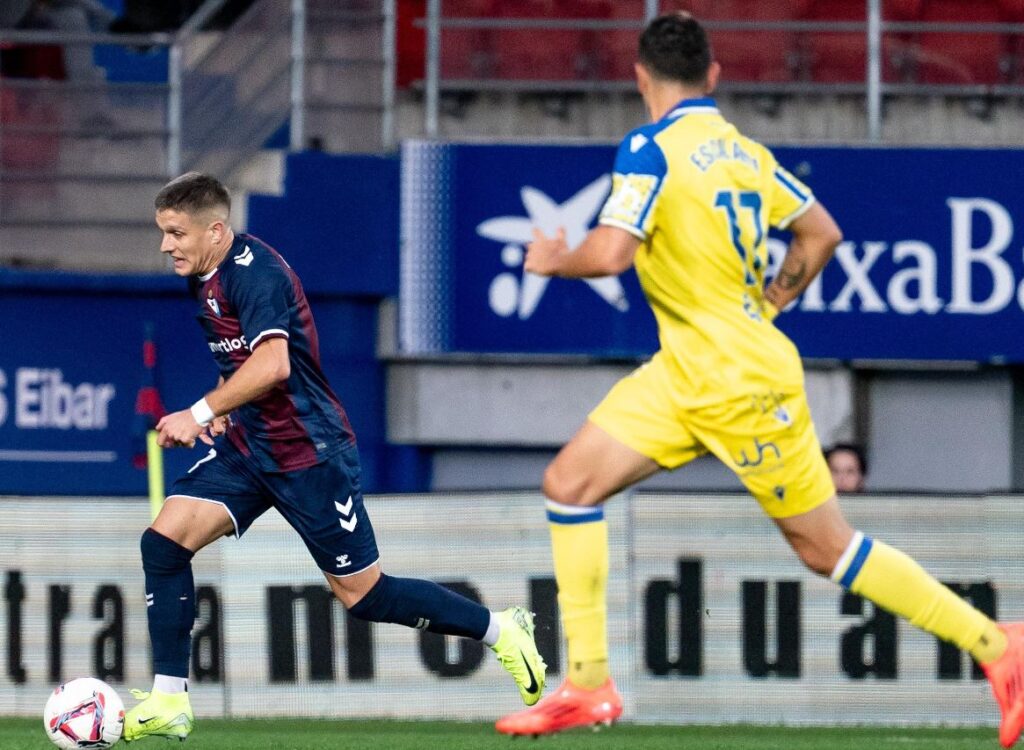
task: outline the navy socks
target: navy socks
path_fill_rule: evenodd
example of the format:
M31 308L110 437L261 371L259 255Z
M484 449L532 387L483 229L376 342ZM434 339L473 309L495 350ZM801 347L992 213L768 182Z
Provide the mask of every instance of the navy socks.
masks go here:
M194 553L148 527L143 534L140 545L144 570L148 623L153 655L153 669L155 674L188 678L192 627L196 616L195 594L191 563Z
M353 616L364 620L399 624L440 634L457 636L481 640L486 634L490 620L490 611L485 607L430 581L417 579L393 577L382 574L380 579L368 593L349 610Z

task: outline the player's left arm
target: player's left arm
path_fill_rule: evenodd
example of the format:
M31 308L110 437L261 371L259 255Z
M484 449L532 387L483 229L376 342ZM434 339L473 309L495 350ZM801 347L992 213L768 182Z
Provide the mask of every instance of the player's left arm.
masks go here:
M232 376L206 395L204 400L212 414L203 419L197 418L195 406L165 416L157 425L159 444L163 447L183 446L192 447L195 441L212 421L263 395L276 385L287 380L290 375L290 361L288 355L288 339L281 337L263 339Z
M632 265L640 240L628 231L614 226L600 225L591 230L578 248L571 250L566 243L564 230L559 229L555 237L547 237L538 229L533 229L534 241L528 245L524 267L527 272L548 276L557 276L569 278L587 278L617 275L625 271Z
M842 240L842 232L828 211L819 202L815 202L787 226L793 235L788 251L778 273L764 291L764 298L780 312L798 297L821 271L831 258L836 247Z

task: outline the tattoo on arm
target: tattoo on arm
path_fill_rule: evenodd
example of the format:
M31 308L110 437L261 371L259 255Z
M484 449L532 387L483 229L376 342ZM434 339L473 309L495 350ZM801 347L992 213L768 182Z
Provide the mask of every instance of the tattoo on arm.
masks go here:
M764 297L778 309L782 309L800 293L805 285L807 270L807 263L805 259L796 257L792 252L785 259L777 276L764 292Z
M806 261L799 259L790 264L788 257L786 263L785 261L775 281L784 290L799 289L806 275Z

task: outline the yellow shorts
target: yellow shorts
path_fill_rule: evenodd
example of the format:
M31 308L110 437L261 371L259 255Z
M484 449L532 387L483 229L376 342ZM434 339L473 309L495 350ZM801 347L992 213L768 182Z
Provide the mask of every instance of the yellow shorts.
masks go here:
M811 419L805 393L754 392L701 408L680 408L680 394L660 353L649 362L618 382L589 416L590 420L617 440L667 469L674 469L709 451L732 469L770 517L780 518L802 514L820 505L836 493Z

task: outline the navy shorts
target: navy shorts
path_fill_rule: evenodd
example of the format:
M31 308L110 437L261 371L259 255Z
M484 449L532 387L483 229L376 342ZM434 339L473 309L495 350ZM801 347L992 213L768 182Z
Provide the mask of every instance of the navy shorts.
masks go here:
M275 508L300 535L320 569L334 576L352 575L370 567L379 557L372 526L364 505L360 484L360 466L357 448L354 444L318 464L304 469L279 473L261 472L226 438L218 438L210 451L175 482L168 496L179 495L224 505L234 524L236 536L240 537L258 517L271 507Z

